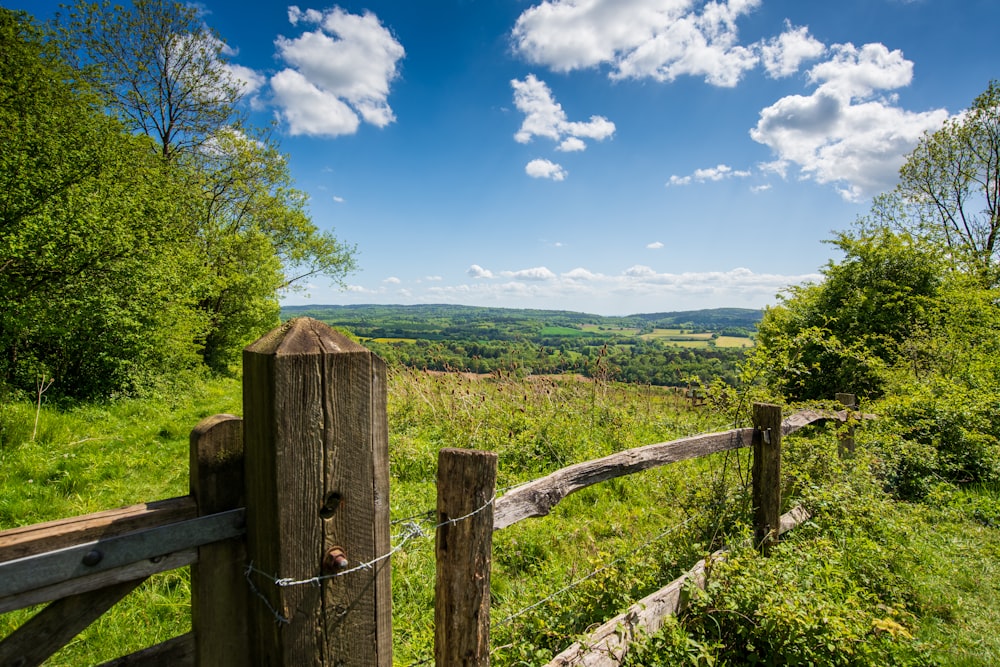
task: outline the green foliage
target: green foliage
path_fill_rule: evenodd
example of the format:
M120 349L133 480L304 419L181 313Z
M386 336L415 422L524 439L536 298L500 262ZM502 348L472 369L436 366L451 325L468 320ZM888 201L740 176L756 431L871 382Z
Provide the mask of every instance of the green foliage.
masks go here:
M871 232L839 233L833 242L846 256L839 262L830 262L823 271L823 283L791 287L779 306L768 309L759 328L758 347L753 354L754 363L747 371L760 374L760 379L792 400L825 399L838 392L875 397L885 392L883 369L899 360L902 343L915 332L927 327L945 275L945 265L936 251L907 235L881 229Z
M137 0L128 9L78 2L61 21L58 32L46 33L25 14L0 9L0 144L0 293L0 384L29 393L40 378L56 378L50 394L78 398L148 393L170 378L204 364L214 371L228 371L245 345L278 323L278 297L316 274L339 280L354 267L353 251L310 221L305 195L293 187L286 160L265 136L250 137L236 107L244 88L225 68L225 44L209 31L195 8L162 0Z
M25 16L0 9L4 57L0 70L5 94L0 99L0 139L4 146L0 169L0 289L6 297L0 307L0 382L30 391L40 376L56 378L53 394L91 396L133 391L149 386L158 377L190 367L196 360L196 343L205 323L191 308L196 296L191 286L198 281L199 268L186 237L187 217L181 203L190 195L176 172L153 157L145 139L132 137L94 108L95 97L77 81Z
M900 172L900 184L892 194L911 210L904 220L905 225L937 240L965 270L989 284L995 284L1000 275L997 262L1000 251L1000 190L996 187L1000 172L1000 83L992 81L965 112L948 120L940 130L926 135L908 158Z
M563 311L548 311L440 305L408 306L368 306L296 306L282 308L284 318L303 314L351 331L386 360L413 368L441 371L458 371L484 374L509 373L524 375L579 374L594 378L597 368L605 379L647 384L684 387L693 376L705 384L720 376L733 385L736 381L736 363L744 357L743 348L708 347L709 333L700 334L705 347L698 349L676 347L658 338L647 340L636 323L649 316L608 317ZM705 327L714 322L753 321L759 311L720 309L672 314Z

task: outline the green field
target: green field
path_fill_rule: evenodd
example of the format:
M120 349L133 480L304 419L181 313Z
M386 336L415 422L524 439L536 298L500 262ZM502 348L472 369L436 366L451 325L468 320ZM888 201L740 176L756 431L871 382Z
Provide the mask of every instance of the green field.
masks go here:
M729 564L716 566L708 596L694 595L689 612L632 655L630 665L701 664L751 643L779 664L893 664L992 665L1000 658L1000 533L983 520L1000 521L1000 494L993 488L958 490L942 487L927 504L894 503L882 492L868 448L878 444L860 430L857 462L839 462L835 430L821 428L785 439L782 471L787 483L786 507L800 502L813 511L813 520L790 534L771 559L763 559L752 549L736 549ZM529 520L495 534L492 591L492 664L509 666L544 663L579 635L680 574L713 549L743 539L750 509L745 481L749 464L745 450L649 471L585 489L567 498L547 517ZM471 379L458 374L431 374L395 368L389 374L391 519L403 521L434 507L437 450L446 445L497 451L499 458L498 488L505 489L568 465L632 447L730 427L734 416L690 407L673 392L652 387L547 378ZM0 529L187 493L187 433L204 415L240 411L240 387L234 379L194 383L168 400L126 400L57 410L43 406L32 441L35 412L32 402L6 402L0 412ZM189 571L179 570L153 578L45 664L57 666L95 665L189 630ZM434 539L429 537L412 540L392 558L394 665L410 665L433 658ZM0 615L0 636L8 635L37 609Z

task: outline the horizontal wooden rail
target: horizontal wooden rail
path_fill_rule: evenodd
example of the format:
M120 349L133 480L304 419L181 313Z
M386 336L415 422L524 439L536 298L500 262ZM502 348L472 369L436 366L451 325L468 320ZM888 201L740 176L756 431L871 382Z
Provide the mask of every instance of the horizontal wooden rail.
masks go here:
M194 518L198 515L195 501L190 495L153 502L138 504L121 508L0 531L0 563L87 542Z
M14 593L0 598L0 614L35 605L55 601L67 597L90 592L129 581L141 580L158 573L164 572L194 564L198 559L198 550L194 547L160 557L156 557L98 573L65 580L53 584Z
M568 466L509 491L495 502L494 530L505 528L527 518L547 515L553 507L570 494L597 483L673 463L750 446L753 428L741 428L723 432L697 435L668 442L648 445L616 453L602 458ZM805 410L792 415L782 421L782 434L787 435L811 424L834 419L845 421L848 417L848 412ZM856 418L872 419L874 415L859 415L855 413Z
M172 553L239 536L245 533L245 509L239 509L154 527L108 538L77 544L60 549L0 563L0 598L55 584L62 581L115 569L141 561L164 557Z
M245 510L241 508L208 516L170 521L179 514L188 514L187 497L159 504L151 510L147 507L137 506L31 527L43 530L15 529L2 535L12 543L11 549L28 554L20 558L0 561L0 613L98 590L105 587L143 579L153 574L193 564L198 560L198 547L245 534ZM122 529L136 526L152 526L121 533ZM54 544L67 544L60 549L43 550ZM100 539L80 542L95 535L103 535ZM125 518L121 523L114 523L113 517Z

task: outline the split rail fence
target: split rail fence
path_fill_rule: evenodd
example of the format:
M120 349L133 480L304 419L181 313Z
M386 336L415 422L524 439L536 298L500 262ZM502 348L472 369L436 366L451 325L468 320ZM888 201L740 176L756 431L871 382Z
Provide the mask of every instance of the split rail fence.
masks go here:
M0 613L48 602L42 610L0 642L0 665L22 667L41 664L152 574L191 565L192 578L192 632L105 664L110 665L299 666L391 666L390 525L386 369L379 357L318 321L299 317L264 336L244 350L243 418L222 414L202 420L190 435L190 495L0 532ZM491 533L525 519L545 515L567 495L595 483L676 462L743 447L753 448L752 482L755 540L764 548L807 516L800 508L779 517L781 437L816 421L854 418L852 395L837 396L849 408L838 412L803 411L782 420L780 406L754 404L754 426L641 447L564 468L496 497L496 454L447 448L439 453L436 543L435 662L440 666L489 664ZM704 585L704 560L683 577L641 601L556 657L550 665L617 665L637 631L654 632L680 605L683 582ZM854 449L848 436L843 448Z

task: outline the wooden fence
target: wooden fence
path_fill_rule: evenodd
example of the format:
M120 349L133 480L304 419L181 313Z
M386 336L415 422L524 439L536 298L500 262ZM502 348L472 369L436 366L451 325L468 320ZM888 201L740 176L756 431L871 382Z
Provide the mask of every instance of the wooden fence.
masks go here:
M222 414L202 420L191 433L190 495L0 532L0 613L43 603L49 604L0 643L0 665L38 666L152 574L190 565L192 569L192 632L111 662L107 665L291 665L391 666L389 474L385 366L376 355L317 321L300 317L267 334L244 351L243 418ZM800 510L779 517L781 436L820 420L847 419L850 412L800 412L782 421L779 406L756 404L753 427L650 445L564 468L495 498L496 454L447 448L439 454L435 658L438 666L489 664L489 591L492 533L526 518L545 515L565 496L592 484L666 464L743 447L752 447L755 538L764 548L805 515ZM677 611L682 580L704 581L704 561L684 577L640 602L558 656L551 665L617 664L634 632L656 630L666 614ZM850 406L854 397L839 397Z

